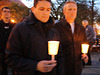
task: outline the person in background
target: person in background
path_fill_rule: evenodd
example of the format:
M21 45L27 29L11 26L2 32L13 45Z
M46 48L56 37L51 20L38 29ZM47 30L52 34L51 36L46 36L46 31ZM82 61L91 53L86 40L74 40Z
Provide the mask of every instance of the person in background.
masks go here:
M11 10L7 7L3 7L1 10L1 15L2 19L0 21L0 75L8 75L7 66L8 65L4 62L5 60L5 53L6 43L8 39L10 33L12 29L15 24L16 23L12 23L10 19L10 14L11 16L10 11Z
M89 49L87 54L89 58L88 63L86 65L91 65L92 62L91 61L90 51L92 44L93 46L94 33L93 26L92 28L89 24L88 26L88 21L87 20L83 20L82 23L83 27L84 26L86 34L87 39L89 42ZM84 62L83 63L83 67L85 65Z
M94 39L93 37L94 43L93 43L94 45L96 40L96 45L99 45L99 38L97 36L97 28L94 28Z
M55 28L59 31L60 37L60 41L62 46L63 54L64 52L65 67L65 74L68 75L81 75L82 69L82 64L81 60L84 60L82 61L87 62L88 60L88 56L86 54L82 54L81 51L81 44L86 43L88 43L86 37L85 30L83 26L76 23L75 19L77 15L77 6L76 2L72 1L68 1L64 4L63 8L63 12L65 16L66 17L59 22L55 24Z
M55 21L55 23L59 22L58 18L56 16Z
M59 20L55 20L55 23L59 22Z
M14 27L12 32L7 43L6 52L6 62L10 68L11 68L15 71L15 75L64 75L63 57L62 50L59 49L58 54L55 59L56 60L51 60L51 56L48 53L48 41L52 40L59 41L59 34L57 30L53 27L54 25L52 24L54 24L53 20L50 16L51 6L51 0L34 0L34 7L31 8L32 13L31 14L29 18L27 18L27 20L22 22L18 24Z

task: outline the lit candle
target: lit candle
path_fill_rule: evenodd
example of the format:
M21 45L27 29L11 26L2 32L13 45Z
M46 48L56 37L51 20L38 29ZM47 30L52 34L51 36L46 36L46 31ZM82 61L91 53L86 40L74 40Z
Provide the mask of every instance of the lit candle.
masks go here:
M54 60L55 60L55 55L59 54L58 53L59 43L59 41L48 41L48 54L51 55L51 59Z
M88 52L89 45L87 44L82 44L82 53L84 54Z
M14 23L15 23L15 20L12 19L11 22Z

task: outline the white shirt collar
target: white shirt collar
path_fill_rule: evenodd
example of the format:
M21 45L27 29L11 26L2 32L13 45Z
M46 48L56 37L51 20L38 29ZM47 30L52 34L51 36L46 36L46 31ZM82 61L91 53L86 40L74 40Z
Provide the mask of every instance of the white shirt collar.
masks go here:
M74 21L73 23L69 23L71 27L72 32L74 35Z

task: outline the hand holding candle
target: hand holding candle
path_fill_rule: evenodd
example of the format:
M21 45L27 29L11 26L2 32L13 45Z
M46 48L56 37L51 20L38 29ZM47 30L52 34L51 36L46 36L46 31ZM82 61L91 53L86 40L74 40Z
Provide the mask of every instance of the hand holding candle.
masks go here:
M88 57L86 53L88 53L88 51L89 45L87 44L82 44L82 51L83 55L82 53L82 58L86 64L88 61Z
M89 45L87 44L82 44L82 52L83 54L88 52Z
M52 60L55 60L55 55L57 55L59 46L59 41L48 41L48 54L51 55L52 55Z

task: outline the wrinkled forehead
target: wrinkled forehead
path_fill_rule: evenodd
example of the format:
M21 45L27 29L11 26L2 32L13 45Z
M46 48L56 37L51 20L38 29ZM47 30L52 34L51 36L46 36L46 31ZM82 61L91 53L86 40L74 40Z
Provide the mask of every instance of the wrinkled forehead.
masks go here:
M87 20L83 20L82 23L88 23L88 21Z
M34 7L36 7L38 3L38 2L42 1L46 1L50 3L51 5L51 0L34 0L35 2L34 3Z
M1 11L10 11L10 9L7 9L5 8Z
M82 21L83 26L84 25L88 25L88 21Z
M66 1L64 5L70 3L72 3L76 5L78 4L74 1Z
M37 5L36 4L36 8L47 8L51 9L51 3L47 1L39 1Z
M72 2L68 3L65 3L63 7L63 10L67 9L65 8L76 8L77 10L77 4ZM73 6L74 6L75 7L73 7Z

